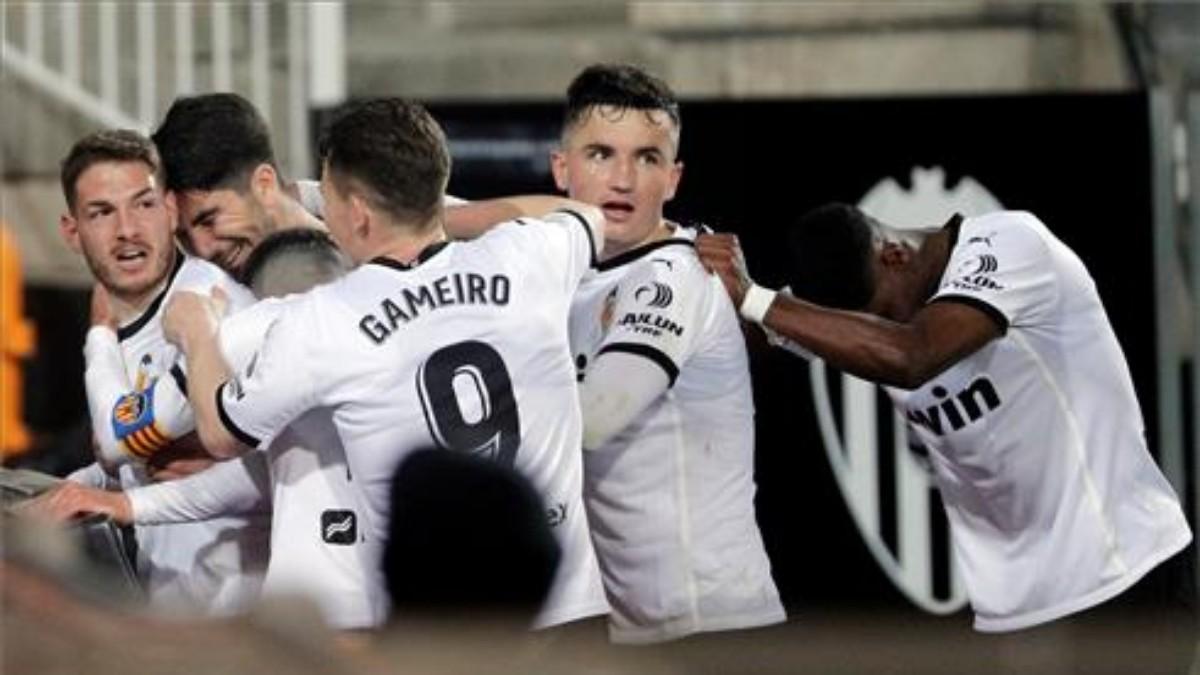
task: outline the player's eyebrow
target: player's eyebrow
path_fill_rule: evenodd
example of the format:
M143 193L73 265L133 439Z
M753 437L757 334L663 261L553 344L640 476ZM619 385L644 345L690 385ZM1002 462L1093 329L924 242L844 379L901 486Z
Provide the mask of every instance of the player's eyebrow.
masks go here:
M98 198L89 200L83 204L83 208L113 207L114 205L112 201L108 199Z
M148 193L152 193L155 188L148 186L139 191L130 198L130 201L135 201L141 198Z
M217 213L221 209L217 206L213 206L202 210L195 215L192 219L190 225L194 227L199 225L208 220Z

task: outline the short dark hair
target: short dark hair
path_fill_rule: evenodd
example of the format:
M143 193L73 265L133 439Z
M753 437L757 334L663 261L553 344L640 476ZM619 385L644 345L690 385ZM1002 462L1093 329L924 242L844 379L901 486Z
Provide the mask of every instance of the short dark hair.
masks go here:
M162 172L162 165L159 155L150 139L135 131L124 129L98 131L87 135L75 143L61 163L60 176L63 193L69 209L73 212L76 205L76 184L80 176L92 165L103 162L141 162L147 165L159 181L161 188Z
M790 256L790 290L796 297L828 307L851 310L861 310L870 302L875 290L873 230L869 216L854 206L841 203L831 203L812 210L802 215L786 235Z
M305 288L291 288L289 292L297 292L330 280L348 269L348 262L327 232L309 227L291 227L274 232L263 239L250 253L240 271L240 281L253 289L258 296L278 295L268 290L283 285L291 287L301 285ZM301 279L281 279L280 276L290 274L305 277Z
M343 179L349 179L366 191L361 196L402 222L426 222L434 216L441 206L450 171L451 161L444 132L424 107L417 103L397 98L380 98L342 107L323 132L319 146L323 171L330 170L335 173L333 184L342 193L351 188Z
M664 81L633 65L603 63L590 66L577 75L568 87L563 126L564 131L581 122L595 106L606 105L618 108L645 111L661 110L667 114L677 128L681 126L680 108L674 93Z
M278 170L267 124L257 109L245 98L233 93L213 93L175 99L152 138L162 153L168 189L175 191L233 189L243 192L248 185L248 176L258 165L267 164Z
M397 616L415 611L472 616L480 609L515 613L517 618L531 621L549 593L562 551L548 524L542 499L526 478L509 467L459 451L434 449L413 452L400 466L392 482L389 532L382 563L387 585Z

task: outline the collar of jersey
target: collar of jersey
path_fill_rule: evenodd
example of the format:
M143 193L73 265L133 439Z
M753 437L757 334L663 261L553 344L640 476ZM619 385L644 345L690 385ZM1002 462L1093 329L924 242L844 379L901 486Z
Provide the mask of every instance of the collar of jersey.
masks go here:
M423 249L413 261L407 264L386 256L381 256L371 259L369 263L383 266L402 271L407 271L416 268L430 259L445 248L450 242L443 240L432 243Z
M147 308L139 317L126 326L118 328L117 335L120 342L134 335L144 327L157 312L180 270L187 256L181 251L176 248L174 265L167 282L162 291L155 297Z
M602 272L627 264L640 258L651 252L667 246L683 246L694 247L694 241L672 235L668 238L648 243L629 250L599 263L595 268Z

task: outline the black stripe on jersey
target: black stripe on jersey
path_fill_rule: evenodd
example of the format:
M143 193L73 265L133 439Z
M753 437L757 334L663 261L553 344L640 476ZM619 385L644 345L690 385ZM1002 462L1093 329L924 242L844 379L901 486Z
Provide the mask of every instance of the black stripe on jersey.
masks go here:
M563 208L556 211L562 213L572 216L584 229L587 236L590 252L590 267L595 268L599 265L594 232L585 218L580 214L572 209Z
M998 309L992 305L982 300L971 296L957 295L942 295L932 299L930 303L944 301L955 302L970 306L984 313L996 323L1000 329L1002 335L1008 331L1009 323L1007 317Z
M950 239L949 246L951 250L957 245L959 237L961 225L965 218L961 214L955 213L950 218L943 227L943 229L948 228L950 229Z
M216 389L216 403L219 419L229 432L238 440L245 445L251 448L258 448L260 444L260 440L242 430L232 419L228 414L223 404L223 399L222 394L228 382L224 382Z
M685 246L694 248L694 242L690 240L677 238L668 238L644 245L627 251L596 265L599 271L606 271L634 261L653 251L669 246Z
M143 313L133 322L123 327L119 328L117 332L118 340L122 341L134 335L150 321L156 314L180 270L186 257L181 251L175 248L175 262L166 284L161 292L154 299Z
M187 393L187 379L178 363L172 366L169 372L171 376L174 380L180 392L186 397Z
M638 343L615 343L604 346L597 354L597 358L602 354L610 352L618 352L638 355L649 359L659 365L667 373L669 380L669 387L674 385L679 373L679 368L665 353L653 347Z

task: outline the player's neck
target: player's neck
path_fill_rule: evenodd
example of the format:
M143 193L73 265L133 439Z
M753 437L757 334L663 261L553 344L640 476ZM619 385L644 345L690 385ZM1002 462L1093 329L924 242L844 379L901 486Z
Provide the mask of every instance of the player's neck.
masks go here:
M271 221L275 229L286 229L307 228L325 231L326 227L322 221L307 211L299 201L290 191L281 191L280 198L275 201L275 205L270 214Z
M918 289L919 303L924 304L937 290L948 263L951 251L952 237L949 230L944 229L928 236L923 242L917 254L919 262L918 270L919 278Z
M668 239L674 232L677 225L663 218L647 237L631 244L607 241L600 259L606 260L657 241Z
M119 326L125 326L143 315L153 302L166 287L172 278L170 272L175 266L174 260L171 266L167 268L168 273L162 279L147 290L134 294L120 292L108 287L109 300L113 318Z
M374 255L370 255L368 259L383 257L390 258L407 266L411 266L419 257L423 251L431 245L446 240L444 228L439 223L433 227L411 233L402 232L392 236L375 251Z

